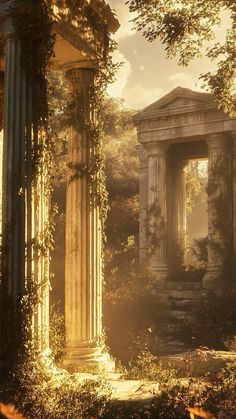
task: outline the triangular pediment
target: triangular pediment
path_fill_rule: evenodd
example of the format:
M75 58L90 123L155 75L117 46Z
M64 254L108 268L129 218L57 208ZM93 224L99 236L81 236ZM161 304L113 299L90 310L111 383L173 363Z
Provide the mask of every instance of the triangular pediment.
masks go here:
M203 102L198 99L192 99L194 98L179 96L181 97L177 97L172 100L165 103L161 106L155 106L155 109L159 110L160 109L173 109L179 107L181 107L195 105Z
M134 118L134 120L137 120L145 118L149 118L154 117L160 113L164 112L171 113L171 111L181 110L186 108L186 110L189 108L201 106L206 103L214 103L214 97L212 94L192 91L192 90L180 87L176 88L167 94L138 113Z

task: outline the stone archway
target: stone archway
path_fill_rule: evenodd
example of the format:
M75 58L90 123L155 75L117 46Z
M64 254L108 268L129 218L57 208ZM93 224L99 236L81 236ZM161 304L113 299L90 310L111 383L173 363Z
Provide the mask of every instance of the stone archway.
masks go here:
M187 159L203 157L209 159L208 204L208 262L207 271L202 282L202 288L210 288L221 272L225 258L236 249L236 119L229 117L217 109L213 94L196 92L179 87L137 114L134 118L138 133L140 164L140 259L143 264L148 262L156 276L160 289L169 289L168 277L173 265L173 252L171 246L185 228L185 223L183 187L183 162Z

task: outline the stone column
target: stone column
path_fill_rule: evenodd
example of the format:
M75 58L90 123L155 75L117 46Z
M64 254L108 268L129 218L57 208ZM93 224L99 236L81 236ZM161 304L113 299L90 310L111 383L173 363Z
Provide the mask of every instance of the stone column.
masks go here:
M140 206L139 229L139 253L140 263L142 267L147 261L147 249L148 245L147 240L147 219L148 197L148 164L147 153L143 145L138 145L139 159L139 182Z
M43 241L47 218L47 209L44 204L46 199L43 181L44 175L42 170L37 166L33 180L33 147L39 149L42 142L38 135L33 113L33 100L32 75L24 65L22 58L22 49L21 42L18 38L10 15L4 22L6 41L4 90L4 124L3 159L2 246L2 287L5 311L4 315L6 330L3 330L6 355L8 359L11 351L15 357L22 344L22 332L25 319L22 318L20 302L33 283L37 284L40 300L35 310L35 314L32 319L32 335L27 337L34 342L35 348L40 351L47 349L49 344L48 333L48 265L48 258L39 247Z
M103 348L99 340L102 334L102 236L99 206L97 196L96 171L96 145L92 143L90 129L95 117L91 103L91 90L93 83L94 69L73 69L67 73L69 78L75 101L74 106L74 121L70 129L68 156L68 170L66 224L66 250L65 273L65 312L67 351L65 362L68 367L93 366L108 368L113 366L107 354L103 353ZM95 169L95 173L90 173L91 169Z
M232 177L233 195L233 212L232 216L233 222L233 250L235 255L236 253L236 131L233 131L231 135L232 135L233 145L233 152L232 171Z
M167 203L166 160L166 155L169 144L161 141L153 143L149 143L145 145L148 156L148 212L147 216L148 222L148 247L150 266L157 276L157 280L160 287L164 287L164 280L168 277L167 254Z
M29 88L28 81L25 70L22 65L21 58L21 45L14 33L14 29L10 18L5 21L6 37L5 69L4 92L4 129L3 152L3 177L2 194L3 198L2 207L2 287L4 298L4 304L6 309L5 318L11 332L6 331L6 357L10 356L7 352L17 351L21 342L19 319L19 314L15 315L18 306L18 302L25 292L25 238L26 224L25 220L26 208L26 182L25 184L26 170L25 158L26 150L26 142L25 131L32 128L28 126L28 113L30 110L28 106ZM12 345L10 333L14 333L14 347L11 348Z
M4 87L4 72L0 71L0 263L1 265L1 260L2 234L2 172L3 152L3 107ZM1 277L1 273L0 271L0 275Z
M207 139L209 152L208 175L208 265L206 274L203 280L203 287L208 288L214 285L215 280L219 277L222 271L223 265L232 250L232 202L231 161L229 151L229 139L226 135L222 134L212 134Z
M178 160L175 155L174 161L172 158L170 164L170 169L172 169L172 181L170 184L170 190L169 192L171 205L169 209L169 229L172 229L169 233L170 240L172 244L170 247L169 251L171 262L171 266L174 271L182 269L185 263L186 249L186 178L185 171L186 161L178 158Z

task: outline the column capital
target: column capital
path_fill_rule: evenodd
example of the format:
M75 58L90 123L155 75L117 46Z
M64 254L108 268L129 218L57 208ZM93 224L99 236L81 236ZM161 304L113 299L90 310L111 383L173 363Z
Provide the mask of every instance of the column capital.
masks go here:
M140 163L143 164L145 164L147 161L147 151L143 144L138 144L136 147L138 154Z
M224 149L227 145L227 137L226 133L222 133L222 132L220 133L214 133L207 135L206 139L208 146L208 148L212 150L215 149Z
M156 142L152 142L143 144L145 149L147 152L148 157L162 155L162 156L166 155L166 153L169 147L169 142L163 141L158 141Z
M233 144L236 145L236 129L231 131L230 132L230 136L233 140Z
M93 82L95 71L95 69L93 68L81 68L77 67L79 68L74 68L69 70L66 72L66 76L72 85L74 87L84 85L88 86L92 84Z

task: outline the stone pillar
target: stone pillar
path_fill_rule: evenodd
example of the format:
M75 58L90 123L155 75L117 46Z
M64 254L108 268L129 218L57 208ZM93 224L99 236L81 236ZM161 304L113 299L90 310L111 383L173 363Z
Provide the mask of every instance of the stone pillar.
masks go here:
M232 171L232 177L233 195L233 217L232 215L233 221L233 250L235 255L236 253L236 131L233 131L231 135L232 135L233 145L233 152Z
M0 132L2 131L3 127L3 106L4 90L4 72L2 71L0 71Z
M24 65L22 58L22 48L21 43L16 34L12 19L9 15L4 22L6 41L4 90L4 125L3 158L2 247L2 287L5 311L4 315L5 323L2 330L4 336L5 354L7 359L12 351L14 358L22 345L23 333L25 318L22 318L21 300L35 283L40 297L40 301L35 308L35 315L32 314L32 335L27 337L34 343L35 349L42 351L48 348L49 343L48 332L48 262L48 257L40 247L44 238L44 231L47 221L47 208L44 204L45 200L43 165L39 168L39 164L33 170L33 152L34 146L38 150L45 139L39 138L33 114L33 100L32 75ZM26 302L22 307L26 307Z
M67 350L65 365L70 367L93 366L108 368L113 366L107 354L103 353L103 348L100 342L102 334L102 236L99 204L97 199L96 168L96 145L92 143L89 130L95 117L91 103L91 90L93 83L94 69L71 69L67 74L69 79L75 100L74 109L74 121L70 129L68 155L68 170L66 224L66 250L65 273L65 315ZM89 174L92 168L95 168L95 172Z
M153 143L149 143L145 145L148 156L148 212L147 216L148 242L148 249L150 265L151 269L156 273L159 286L164 288L164 280L168 277L167 254L167 192L166 169L166 155L169 144L161 141Z
M26 174L25 155L26 151L25 130L32 127L28 127L28 101L29 89L26 73L22 65L21 58L21 45L14 33L10 18L5 22L6 30L5 76L4 91L4 129L3 152L3 169L2 236L2 288L4 296L4 303L6 310L5 316L8 326L11 330L6 339L6 357L12 343L10 333L14 333L15 338L13 352L19 349L21 339L18 321L19 313L16 315L19 300L23 295L25 291L25 238L26 225L25 221L26 205L26 187L25 180Z
M223 265L232 250L232 202L231 161L229 151L229 140L226 135L222 134L212 134L207 139L209 152L208 175L208 265L206 274L203 280L203 287L208 288L214 286L214 282L220 275L222 271Z
M139 230L139 257L141 266L145 265L147 261L147 249L148 245L147 240L147 219L148 197L148 164L147 153L143 145L138 145L139 159L139 181L140 207Z
M184 160L178 158L176 162L176 157L172 158L170 163L170 167L172 174L172 180L169 186L169 201L172 203L168 209L169 216L168 217L169 221L168 226L170 231L168 236L171 244L169 251L169 257L171 261L171 266L174 271L183 269L183 265L185 264L186 248L186 182L185 167L187 162Z
M4 72L0 71L0 263L1 265L1 260L2 234L2 172L3 152L3 107L4 87ZM1 277L1 273L0 271L0 275Z

